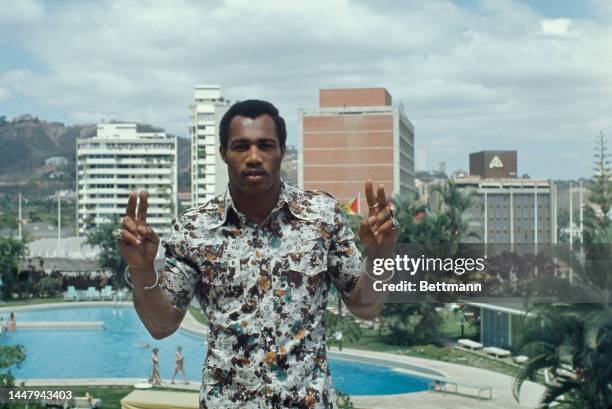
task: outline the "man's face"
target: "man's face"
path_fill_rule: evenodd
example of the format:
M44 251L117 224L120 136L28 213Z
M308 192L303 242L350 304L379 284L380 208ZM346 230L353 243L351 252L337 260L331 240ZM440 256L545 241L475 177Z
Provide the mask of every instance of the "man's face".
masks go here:
M280 183L280 166L286 147L280 147L276 132L274 120L269 115L265 114L253 119L241 116L236 116L230 121L227 148L220 147L220 152L223 159L227 164L230 183L233 187L238 189L244 195L259 195L269 192Z

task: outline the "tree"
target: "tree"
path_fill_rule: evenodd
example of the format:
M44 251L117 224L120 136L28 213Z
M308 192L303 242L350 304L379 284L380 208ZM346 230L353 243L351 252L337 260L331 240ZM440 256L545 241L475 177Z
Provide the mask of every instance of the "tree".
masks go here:
M596 141L596 148L594 168L595 173L593 177L589 199L594 206L587 206L584 211L584 223L583 240L585 244L584 251L584 271L590 282L596 287L607 290L606 303L609 302L610 290L612 290L612 277L610 273L610 266L612 262L612 223L610 216L612 201L612 172L609 166L610 165L607 143L601 132Z
M19 368L25 359L26 355L24 349L21 345L2 345L0 348L0 387L5 388L9 388L14 387L14 378L11 372L10 368L14 366Z
M337 342L334 334L339 330L342 334L342 341L347 341L353 343L358 342L362 335L362 329L353 317L336 314L326 311L325 314L325 319L326 337L329 343Z
M336 401L338 408L339 409L354 409L354 406L350 399L349 395L346 394L339 390L336 391L337 396L337 400Z
M593 206L585 207L583 239L585 246L581 254L566 252L558 257L571 266L574 278L570 288L574 295L582 292L597 299L603 298L603 307L593 304L557 305L539 308L536 318L530 320L518 345L518 351L529 349L533 356L515 379L514 394L518 401L521 386L525 379L534 379L540 370L545 370L552 375L553 381L547 384L541 407L546 408L558 403L557 407L601 409L612 407L612 319L612 311L607 307L612 283L610 275L612 232L612 225L609 215L612 204L612 173L610 169L605 138L602 132L596 140L595 166L589 199Z
M15 215L11 213L4 213L0 214L0 229L5 228L13 230L18 228L18 221L16 215Z
M441 197L442 211L440 218L444 224L443 231L446 237L443 238L446 242L455 246L459 243L468 232L468 228L467 221L465 217L465 212L472 206L472 199L471 195L466 195L462 193L452 180L449 180L447 184L442 186L435 186L434 191L439 193Z
M119 217L115 216L111 222L101 224L86 233L86 239L85 243L94 246L98 246L100 250L98 258L101 267L108 269L113 273L113 282L115 287L123 287L127 284L124 278L124 273L126 265L120 253L118 241L112 235L113 230L120 227Z
M390 303L384 305L382 315L384 319L382 324L383 328L387 330L388 334L386 341L391 344L404 346L409 345L427 344L437 339L439 335L439 329L443 322L442 318L436 309L437 304L431 303L420 303L408 304Z
M582 307L554 305L540 308L534 317L528 319L523 334L516 347L518 352L528 351L532 356L514 379L513 393L518 402L522 385L526 379L535 380L541 370L548 371L550 378L539 407L546 409L553 406L569 408L609 409L612 405L612 314L608 311L595 311L589 306Z
M591 244L612 243L612 222L609 216L612 204L612 172L609 167L610 161L609 162L610 155L608 152L607 143L602 132L601 132L596 141L594 170L595 172L590 189L591 193L588 200L594 205L595 209L588 205L584 210L584 228L583 237L585 245Z
M394 201L396 209L396 217L401 227L397 242L414 246L414 253L428 257L453 257L457 255L459 244L464 238L470 235L464 215L471 205L471 197L463 194L451 180L446 185L435 189L441 196L441 206L433 212L429 212L425 206L419 205L413 197L398 198ZM442 320L436 308L439 304L435 299L428 303L397 304L389 303L385 304L381 312L381 328L388 332L387 342L397 345L407 345L432 342L437 339Z
M5 300L11 299L17 283L17 278L20 266L20 262L24 259L25 253L25 242L12 238L0 238L0 277L2 281L1 292L2 290L2 298Z

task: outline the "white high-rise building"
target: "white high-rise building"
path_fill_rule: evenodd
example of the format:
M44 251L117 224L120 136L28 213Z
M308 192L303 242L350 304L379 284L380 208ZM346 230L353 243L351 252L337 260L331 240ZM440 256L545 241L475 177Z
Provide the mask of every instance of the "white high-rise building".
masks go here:
M192 166L191 171L191 203L193 207L198 206L215 196L225 191L228 181L227 168L219 153L219 124L222 117L229 108L229 102L222 97L220 86L216 85L197 85L194 92L194 100L190 107L190 119L189 132L191 139Z
M103 123L97 125L97 136L90 138L77 139L76 163L77 167L77 230L79 235L86 233L89 229L111 220L115 215L119 217L125 215L128 196L131 191L147 190L148 194L147 222L160 236L170 232L171 222L177 215L177 144L176 137L167 135L163 132L138 132L136 123Z

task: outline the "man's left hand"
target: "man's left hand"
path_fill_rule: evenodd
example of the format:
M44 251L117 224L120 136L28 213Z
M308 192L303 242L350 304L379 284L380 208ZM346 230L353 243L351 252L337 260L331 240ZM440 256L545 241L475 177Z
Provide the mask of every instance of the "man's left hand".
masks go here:
M392 203L388 200L384 190L384 186L379 185L375 195L371 179L365 182L365 192L368 208L368 216L364 218L360 226L359 233L360 238L365 247L367 255L387 256L392 253L399 231L398 227L394 224Z

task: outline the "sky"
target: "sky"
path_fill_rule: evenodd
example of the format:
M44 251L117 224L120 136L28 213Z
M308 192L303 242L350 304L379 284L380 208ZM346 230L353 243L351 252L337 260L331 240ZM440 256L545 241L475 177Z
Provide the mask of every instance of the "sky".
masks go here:
M0 16L0 114L11 118L26 113L48 120L74 124L93 123L111 119L148 123L187 138L188 110L195 84L219 84L225 97L233 101L251 98L267 99L277 106L288 123L288 144L296 144L297 108L317 106L319 88L386 87L396 105L401 102L415 129L415 143L421 168L432 169L438 161L446 161L446 171L468 168L468 153L486 149L509 149L518 150L518 172L535 178L572 179L591 176L594 139L602 131L612 142L612 0L436 0L222 1L7 1Z

